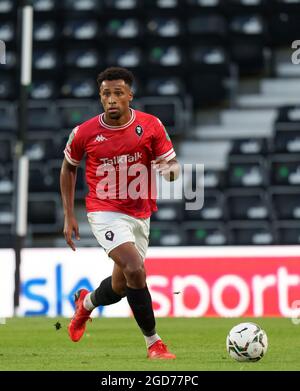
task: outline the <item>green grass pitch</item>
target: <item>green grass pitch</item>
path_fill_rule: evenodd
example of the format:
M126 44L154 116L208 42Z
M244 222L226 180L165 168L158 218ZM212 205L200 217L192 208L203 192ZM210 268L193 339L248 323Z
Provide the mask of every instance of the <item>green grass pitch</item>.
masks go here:
M70 341L67 332L68 318L12 318L7 320L6 325L0 325L0 370L45 371L83 371L87 370L104 371L217 371L245 371L300 370L300 327L293 324L290 319L278 318L241 319L205 318L157 318L157 331L172 352L176 353L178 359L169 361L151 361L146 359L146 350L144 340L133 319L97 318L88 324L86 333L80 342L74 343ZM233 326L243 321L252 321L259 324L266 331L269 342L269 348L265 357L260 362L240 363L235 361L227 355L225 345L226 335ZM55 325L58 320L61 324L61 328L57 331Z

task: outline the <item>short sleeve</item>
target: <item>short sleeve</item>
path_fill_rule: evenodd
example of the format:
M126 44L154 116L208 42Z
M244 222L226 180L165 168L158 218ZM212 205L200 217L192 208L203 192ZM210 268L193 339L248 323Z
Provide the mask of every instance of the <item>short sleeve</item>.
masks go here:
M64 152L66 160L71 164L75 166L78 166L84 154L84 150L82 141L80 136L79 127L80 126L76 126L72 131L67 142Z
M153 154L154 154L156 159L160 158L164 158L168 161L172 159L176 156L171 140L164 126L161 121L157 118L155 116L154 121L154 131L153 150Z

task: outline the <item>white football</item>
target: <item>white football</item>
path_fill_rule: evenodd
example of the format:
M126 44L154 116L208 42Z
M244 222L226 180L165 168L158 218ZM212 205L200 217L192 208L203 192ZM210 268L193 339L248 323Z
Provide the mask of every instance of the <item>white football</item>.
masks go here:
M241 323L233 327L230 331L227 337L226 341L226 345L227 351L232 358L238 361L258 361L266 354L268 346L268 341L267 336L264 330L260 328L257 324L249 322Z

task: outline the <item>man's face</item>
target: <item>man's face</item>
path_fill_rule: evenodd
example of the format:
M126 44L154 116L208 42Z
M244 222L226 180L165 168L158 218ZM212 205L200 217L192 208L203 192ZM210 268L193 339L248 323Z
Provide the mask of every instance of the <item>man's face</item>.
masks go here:
M99 95L105 112L107 116L111 119L117 119L121 118L123 114L127 112L130 102L133 98L132 92L130 88L125 82L126 81L119 79L121 80L104 80L100 87Z

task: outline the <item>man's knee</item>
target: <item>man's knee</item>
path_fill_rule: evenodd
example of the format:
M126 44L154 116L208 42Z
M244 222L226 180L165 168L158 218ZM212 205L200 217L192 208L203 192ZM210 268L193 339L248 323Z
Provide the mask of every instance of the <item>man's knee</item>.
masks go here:
M137 265L131 265L133 264L127 263L123 271L125 276L131 279L138 278L140 277L145 276L145 270L143 264Z
M132 288L138 288L136 289L142 288L145 286L146 282L146 277L145 270L143 264L137 265L131 265L129 262L124 269L124 273L127 283L128 286Z
M122 271L126 280L127 285L132 288L144 288L146 280L146 276L143 261L140 255L135 247L133 243L125 243L119 246L115 249L111 251L109 255L114 261Z
M128 262L133 263L138 263L143 262L143 261L134 244L135 243L129 242L127 242L120 245L111 251L110 251L109 255L114 261L121 269L124 269L126 265Z

